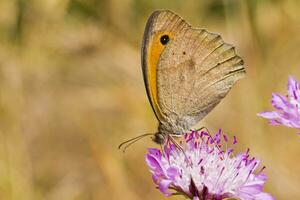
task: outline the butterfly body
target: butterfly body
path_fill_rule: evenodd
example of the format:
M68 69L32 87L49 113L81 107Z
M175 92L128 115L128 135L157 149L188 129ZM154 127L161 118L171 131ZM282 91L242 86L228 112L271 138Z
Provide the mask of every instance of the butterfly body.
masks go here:
M236 55L234 47L224 42L218 34L211 33L203 29L192 28L187 22L173 12L165 10L155 11L149 18L145 30L142 48L142 67L145 84L148 97L155 114L159 122L158 132L153 140L158 143L163 143L166 136L173 135L181 135L188 131L197 123L207 115L225 96L236 81L243 77L245 73L242 59Z

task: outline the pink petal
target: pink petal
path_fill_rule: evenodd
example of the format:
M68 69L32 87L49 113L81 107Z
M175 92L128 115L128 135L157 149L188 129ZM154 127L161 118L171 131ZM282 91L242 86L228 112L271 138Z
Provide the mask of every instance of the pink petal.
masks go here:
M246 186L242 186L244 187L240 188L240 192L242 193L255 195L256 194L260 193L262 190L262 185L260 184L254 184L256 185Z
M288 92L290 97L296 99L297 101L298 97L297 94L294 92L300 89L298 87L299 85L299 83L294 77L290 76L289 75L288 82Z
M271 112L263 112L256 114L259 116L269 119L275 119L279 117L278 113L275 111Z
M257 174L255 178L261 180L261 181L265 182L267 178L265 174L261 173L260 173L258 174Z
M171 193L167 191L169 187L172 182L171 180L162 179L159 184L159 190L164 194L167 196L170 196L171 194Z
M157 149L153 148L149 148L148 150L149 154L156 156L157 156L161 157L161 151Z
M291 106L287 98L279 94L273 93L272 96L271 102L272 104L276 109L285 110L289 107Z
M276 199L269 194L267 193L261 193L257 195L255 195L255 200L274 200Z
M159 183L159 179L161 178L153 174L152 177L153 182L158 185Z
M282 125L282 121L281 123L278 119L271 119L269 122L269 124L274 125Z
M164 173L164 171L161 165L159 160L153 156L148 154L146 156L146 162L151 169L152 170L153 170L155 174L159 174L163 175Z
M167 175L170 179L174 180L176 176L179 176L179 170L178 169L174 167L171 167L167 169Z

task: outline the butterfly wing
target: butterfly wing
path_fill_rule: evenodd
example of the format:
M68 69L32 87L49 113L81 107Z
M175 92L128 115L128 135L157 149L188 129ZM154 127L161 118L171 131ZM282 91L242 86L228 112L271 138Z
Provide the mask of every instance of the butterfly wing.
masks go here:
M226 95L235 82L244 76L245 72L242 59L236 55L234 47L224 42L220 36L206 31L207 30L199 29L188 28L173 35L172 39L162 53L157 67L158 103L162 113L170 118L169 122L171 127L177 126L181 127L185 126L184 129L188 129L198 122L210 112Z
M145 85L149 101L158 120L162 122L166 121L168 117L162 111L159 105L158 99L158 95L157 74L157 67L159 63L160 57L166 46L161 43L160 38L166 34L170 36L176 34L177 30L184 30L190 27L185 21L172 12L166 10L164 11L160 10L154 12L149 18L147 22L145 30L143 39L141 53L142 51L142 68L144 80Z
M171 132L181 132L188 129L199 121L211 111L229 91L232 86L238 79L242 78L245 72L242 59L236 54L233 46L225 43L219 35L208 32L202 29L194 29L180 17L172 12L167 11L157 11L152 14L149 19L146 26L142 48L142 66L145 84L150 103L159 121ZM168 43L163 43L160 39L164 36L168 36Z

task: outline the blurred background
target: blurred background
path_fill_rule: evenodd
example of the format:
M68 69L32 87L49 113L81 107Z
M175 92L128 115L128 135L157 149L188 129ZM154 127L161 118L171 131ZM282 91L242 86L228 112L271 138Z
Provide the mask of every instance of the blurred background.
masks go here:
M255 116L259 112L271 109L270 98L273 91L286 94L287 77L291 74L300 79L300 0L209 0L172 1L152 0L13 0L0 0L0 200L90 200L109 199L138 200L167 199L155 187L144 161L146 147L158 147L147 138L136 143L125 154L116 148L123 141L143 133L156 131L157 122L146 97L140 63L140 51L142 35L147 18L156 9L170 9L179 14L194 26L203 28L221 34L225 41L235 45L238 52L246 62L247 76L236 84L229 94L197 127L204 125L213 131L221 128L230 135L237 135L239 141L236 151L242 151L249 147L253 155L261 160L268 178L265 189L279 199L300 199L299 189L300 185L300 138L295 134L299 131L283 127L269 126L266 120ZM177 196L169 199L182 199Z

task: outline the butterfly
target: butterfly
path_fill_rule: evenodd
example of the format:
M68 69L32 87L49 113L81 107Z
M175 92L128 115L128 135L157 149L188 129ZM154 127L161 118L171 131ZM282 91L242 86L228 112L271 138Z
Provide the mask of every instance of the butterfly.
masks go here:
M233 46L224 42L220 35L206 31L205 29L194 28L182 18L173 12L168 10L157 10L151 14L147 22L144 33L141 51L142 68L145 85L148 97L156 117L159 123L158 130L154 135L153 141L162 145L169 136L180 136L188 131L203 118L224 98L236 81L242 78L245 74L245 70L243 60L237 55Z

